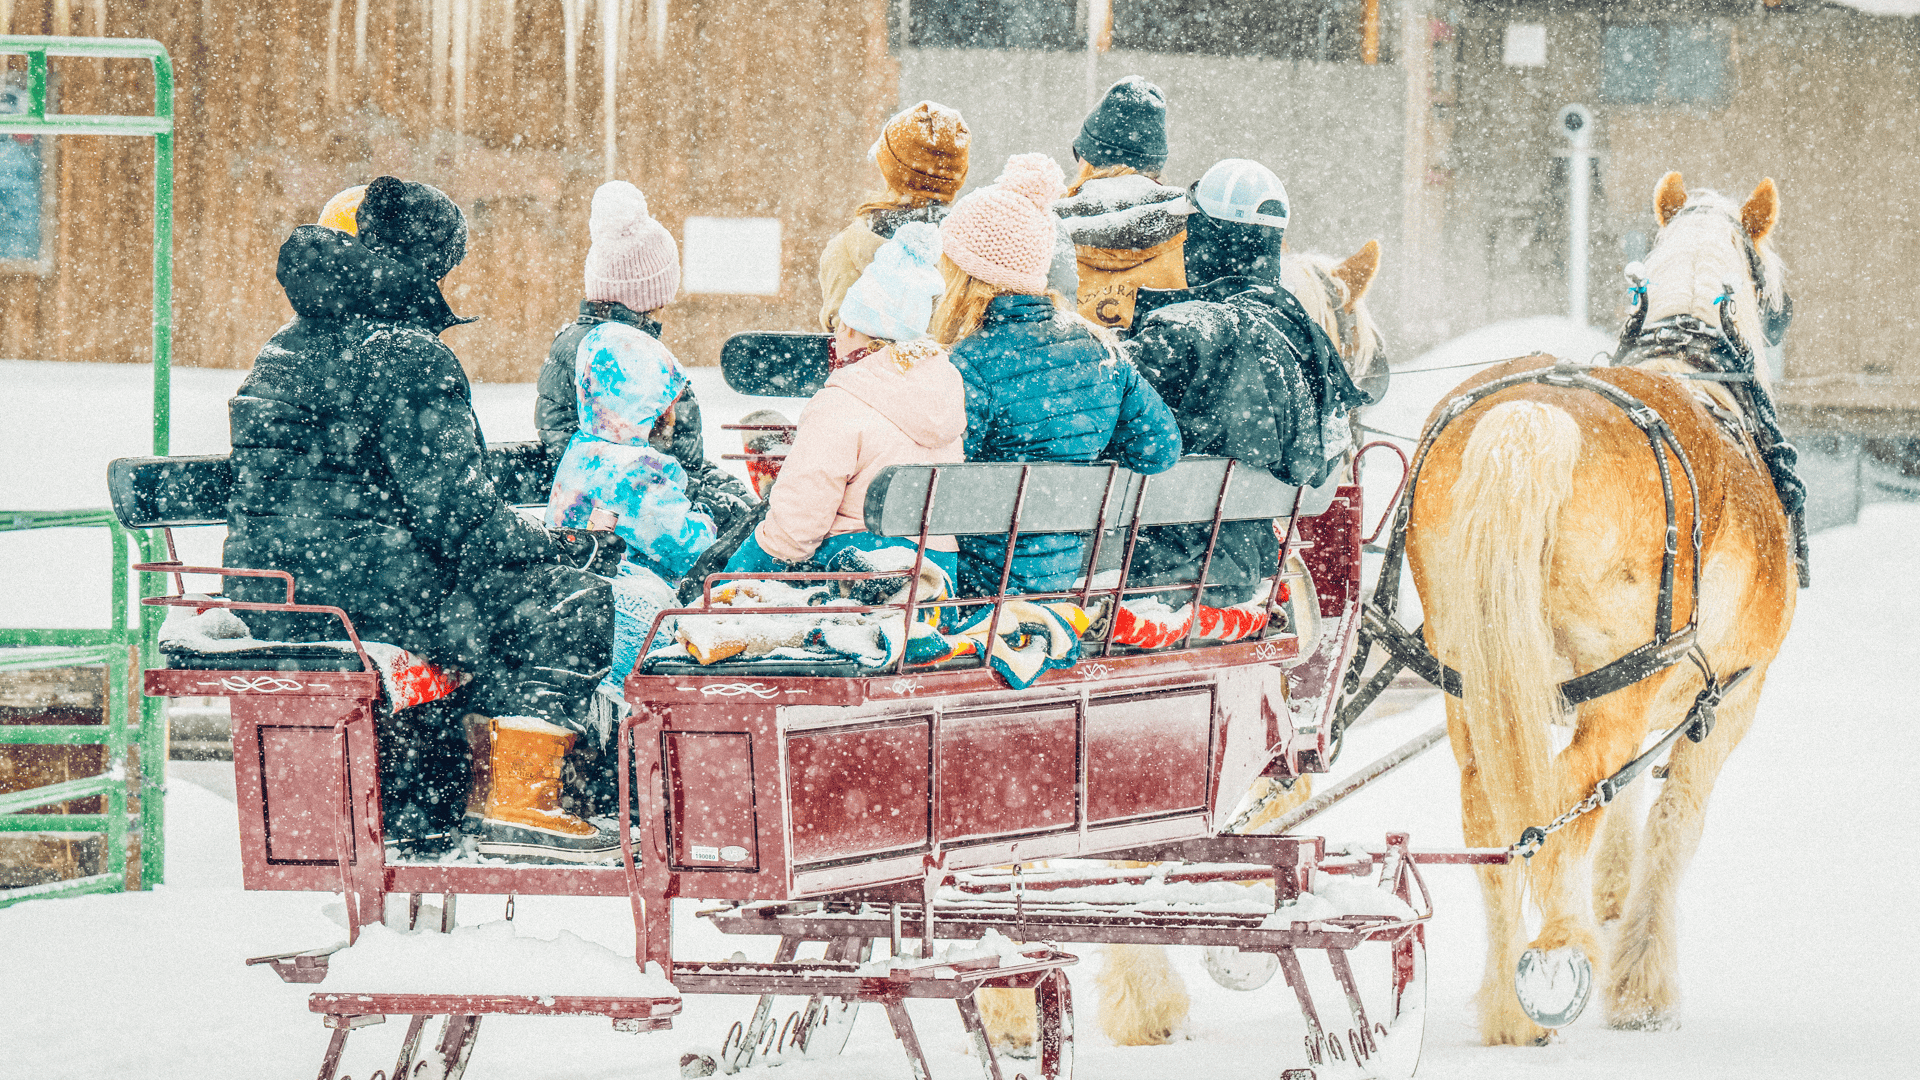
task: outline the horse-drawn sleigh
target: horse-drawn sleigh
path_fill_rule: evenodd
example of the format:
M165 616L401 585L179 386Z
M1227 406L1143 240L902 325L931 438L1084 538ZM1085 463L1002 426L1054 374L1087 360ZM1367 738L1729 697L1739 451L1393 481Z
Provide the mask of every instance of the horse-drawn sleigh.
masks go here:
M763 994L763 1007L716 1064L732 1070L780 1042L820 1050L815 1031L859 1001L882 1003L920 1074L926 1068L902 1001L917 996L955 999L991 1076L999 1073L970 995L978 988L1038 989L1042 1073L1065 1076L1071 1063L1071 998L1059 969L1075 959L1048 946L953 961L934 942L1002 934L1013 940L1193 944L1274 955L1307 1016L1309 1061L1378 1058L1391 1046L1403 1072L1417 1053L1427 898L1407 836L1395 833L1372 851L1331 852L1319 837L1216 836L1257 777L1290 779L1326 768L1340 673L1350 656L1359 614L1360 491L1345 475L1317 490L1297 490L1226 459L1188 459L1167 476L1142 478L1110 465L969 465L896 467L873 489L866 524L881 535L1080 531L1092 536L1094 565L1115 564L1113 584L1076 591L1080 604L1145 589L1124 583L1139 530L1169 523L1277 518L1293 549L1275 591L1292 594L1296 619L1241 640L1141 650L1089 631L1083 659L1014 690L976 659L862 671L849 660L647 661L625 683L631 711L617 729L624 860L606 867L513 864L498 860L408 861L383 842L377 726L391 716L395 690L341 611L344 643L200 651L176 647L144 683L152 696L226 696L232 701L246 887L342 892L350 944L404 895L411 925L431 894L450 917L458 894L628 896L634 910L635 961L671 980L654 996L568 996L562 984L523 994L316 993L311 1004L336 1031L321 1075L331 1076L348 1032L387 1015L415 1015L397 1073L412 1068L424 1015L449 1015L433 1067L457 1075L483 1014L604 1014L625 1029L666 1027L685 993ZM166 528L218 519L219 459L129 459L115 464L116 506L129 525ZM676 958L669 914L674 896L723 902L710 916L727 932L779 936L772 963ZM1345 992L1348 1021L1334 1021L1315 1006L1299 954L1322 951ZM1366 1002L1348 956L1366 942L1383 942L1391 956L1387 995ZM304 610L290 583L285 603L259 604L174 595L148 601L186 611ZM1238 903L1150 903L1186 883L1249 882ZM327 950L264 958L290 980L318 981L329 967ZM780 1033L769 1023L772 994L808 996L810 1010ZM1075 861L1096 858L1168 863L1154 872L1093 870ZM150 563L146 569L183 574L247 571ZM828 942L825 961L795 960L806 940ZM993 870L1038 860L1068 860L1029 874ZM507 480L513 449L495 455ZM1037 600L994 597L996 607Z
M1425 862L1477 863L1487 892L1491 944L1481 1019L1488 1042L1527 1042L1572 1019L1597 984L1617 1025L1659 1025L1672 1017L1671 895L1716 769L1748 721L1760 679L1791 615L1792 544L1753 429L1753 340L1785 327L1778 266L1762 245L1777 213L1770 182L1744 205L1687 197L1670 176L1655 201L1663 225L1694 215L1657 244L1620 360L1681 375L1575 370L1538 357L1480 377L1435 413L1396 511L1384 587L1364 604L1359 571L1364 529L1356 464L1319 489L1295 489L1227 459L1191 459L1153 479L1106 464L897 466L871 488L865 528L881 536L1083 533L1092 549L1085 582L1056 597L986 596L996 626L1025 627L1018 605L1059 600L1101 613L1067 658L1014 689L979 655L936 661L644 659L623 687L628 711L616 726L620 863L602 867L402 858L383 842L378 728L404 694L340 611L283 603L250 604L178 595L146 602L185 609L320 611L342 622L345 643L175 654L145 676L148 694L230 697L247 887L341 891L349 944L383 920L417 928L433 894L446 931L459 894L626 896L633 908L635 985L625 994L568 994L560 983L504 993L324 990L310 1000L334 1033L320 1076L331 1080L350 1031L397 1015L412 1017L394 1074L458 1076L485 1014L600 1015L629 1031L669 1027L684 994L758 994L759 1007L722 1046L683 1058L685 1072L736 1071L772 1054L837 1052L858 1003L882 1004L919 1077L927 1068L905 1000L953 999L989 1077L1003 1075L973 994L998 988L1035 992L1041 1074L1057 1078L1072 1069L1071 954L1022 941L1205 945L1217 980L1249 989L1282 972L1306 1017L1306 1065L1405 1076L1417 1060L1424 990ZM1235 834L1249 786L1327 770L1340 730L1388 678L1367 667L1372 643L1457 696L1448 711L1472 850L1429 854L1394 832L1380 847L1333 849L1317 836ZM1145 589L1126 581L1141 529L1268 518L1285 540L1266 611L1293 610L1240 639L1208 640L1194 627L1157 650L1115 640L1116 611ZM131 528L213 523L224 517L219 460L141 459L115 463L115 509ZM710 899L716 929L780 939L771 962L677 958L669 910L674 897ZM1668 778L1636 870L1630 819L1605 805L1669 747ZM1407 552L1430 619L1423 635L1394 620L1400 552ZM260 958L293 982L323 981L339 947ZM1323 952L1347 1013L1334 1022L1317 1006L1302 954ZM900 620L949 600L923 598L907 595L844 610ZM1520 885L1530 873L1547 925L1523 952ZM1373 994L1351 961L1369 944L1387 953L1383 992ZM1570 498L1574 476L1602 468L1620 500ZM519 451L503 447L493 457L502 490L527 492ZM1597 839L1603 855L1589 912L1571 887ZM1724 410L1685 392L1689 376L1739 393ZM1602 973L1595 918L1625 917ZM1557 760L1546 752L1547 729L1564 718L1576 732ZM1710 303L1693 278L1742 270ZM426 1019L447 1016L436 1051L418 1054ZM262 571L146 564L145 571L258 575ZM784 1025L772 1020L776 995L809 999ZM824 959L798 960L804 942L825 942ZM705 598L676 617L713 616ZM1570 436L1554 409L1582 417Z

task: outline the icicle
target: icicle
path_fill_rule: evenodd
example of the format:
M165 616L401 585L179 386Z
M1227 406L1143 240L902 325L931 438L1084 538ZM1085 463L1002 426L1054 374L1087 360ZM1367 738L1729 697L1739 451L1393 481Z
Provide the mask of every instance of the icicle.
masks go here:
M451 36L449 60L453 103L453 127L457 138L464 133L466 102L466 86L468 51L468 34L470 27L469 5L473 0L450 0Z
M652 33L654 58L659 59L664 56L667 39L667 25L669 13L669 0L649 0L649 27Z
M13 10L13 0L0 0L0 34L11 34L11 23Z
M71 10L69 0L54 0L52 9L53 15L53 36L66 36L71 34Z
M565 39L563 59L564 91L564 130L570 138L576 129L577 90L576 86L581 28L584 13L582 9L583 0L561 0L563 10Z
M619 12L618 57L619 70L623 73L628 72L628 57L630 40L635 21L634 14L635 0L619 0Z
M92 35L96 37L106 37L106 0L90 0L90 6L92 10Z
M514 51L517 17L515 0L501 0L502 5L501 40L501 53L503 61L504 82L509 95L513 93L516 67Z
M332 0L330 5L326 35L325 98L330 107L337 105L338 99L337 66L341 8L343 0Z
M438 127L444 123L447 89L451 4L451 0L431 0L430 43L430 92L431 118L433 126Z
M599 13L603 75L602 79L603 149L605 164L605 179L614 180L617 170L617 111L616 107L621 30L621 0L599 0Z
M356 75L362 74L367 64L367 37L369 6L369 0L356 0L354 19L355 53L354 66Z

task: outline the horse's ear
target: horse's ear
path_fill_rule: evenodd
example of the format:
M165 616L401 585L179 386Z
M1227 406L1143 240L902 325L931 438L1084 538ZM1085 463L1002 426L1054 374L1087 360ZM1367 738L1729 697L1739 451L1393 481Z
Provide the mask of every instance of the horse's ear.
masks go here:
M1378 270L1380 254L1380 247L1377 240L1370 240L1354 254L1333 268L1332 274L1346 285L1348 296L1345 306L1346 310L1352 310L1365 293Z
M1778 193L1775 182L1769 177L1763 178L1743 206L1741 212L1741 223L1754 243L1758 243L1769 234L1777 222L1779 209Z
M1654 206L1658 223L1663 227L1686 205L1687 197L1681 173L1676 171L1665 175L1657 185L1654 200Z

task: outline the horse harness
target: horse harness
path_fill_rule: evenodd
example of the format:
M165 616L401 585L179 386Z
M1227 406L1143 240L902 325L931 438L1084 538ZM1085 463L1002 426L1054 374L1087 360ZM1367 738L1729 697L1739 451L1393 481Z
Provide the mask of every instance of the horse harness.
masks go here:
M1647 439L1658 466L1667 521L1653 638L1603 666L1559 684L1559 693L1569 708L1635 684L1684 660L1693 663L1705 681L1683 722L1669 731L1654 747L1599 783L1588 797L1547 826L1529 826L1511 851L1530 859L1550 834L1583 814L1608 803L1683 734L1697 744L1711 732L1718 703L1751 673L1751 667L1719 679L1698 643L1699 591L1703 540L1697 480L1690 461L1667 421L1656 410L1629 392L1572 365L1558 364L1503 376L1449 400L1423 434L1396 510L1379 581L1364 608L1354 658L1343 679L1346 698L1334 718L1333 736L1336 741L1403 667L1458 698L1463 693L1461 676L1427 649L1420 630L1408 631L1396 619L1406 535L1419 474L1442 429L1482 400L1517 385L1537 384L1589 391L1622 410ZM1672 469L1664 451L1670 451L1681 466L1694 509L1691 533L1691 610L1687 623L1675 629L1673 611L1680 533ZM1361 678L1376 641L1388 652L1387 660L1363 687Z

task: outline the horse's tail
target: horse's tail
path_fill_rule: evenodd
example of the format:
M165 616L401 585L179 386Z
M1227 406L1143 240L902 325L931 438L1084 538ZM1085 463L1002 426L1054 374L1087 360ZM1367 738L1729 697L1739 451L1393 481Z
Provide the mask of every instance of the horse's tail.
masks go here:
M1425 604L1439 657L1461 673L1462 703L1474 763L1485 782L1497 827L1517 840L1519 829L1537 822L1552 789L1549 729L1564 709L1556 678L1554 635L1548 612L1547 589L1559 512L1570 491L1582 440L1577 422L1562 409L1531 400L1497 404L1480 418L1466 441L1446 529L1454 544L1451 566L1435 576L1432 602Z

